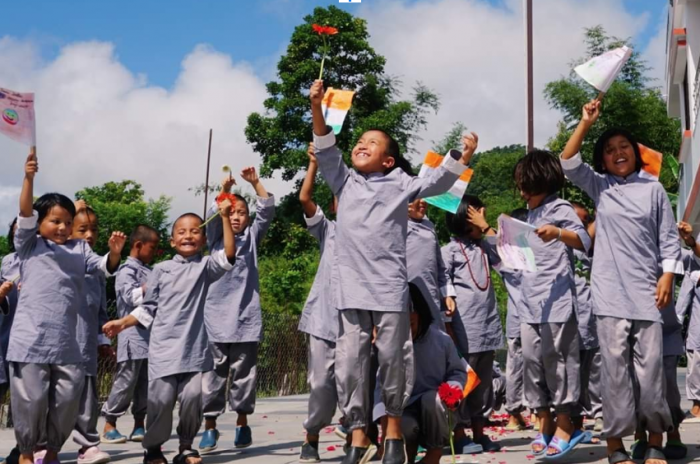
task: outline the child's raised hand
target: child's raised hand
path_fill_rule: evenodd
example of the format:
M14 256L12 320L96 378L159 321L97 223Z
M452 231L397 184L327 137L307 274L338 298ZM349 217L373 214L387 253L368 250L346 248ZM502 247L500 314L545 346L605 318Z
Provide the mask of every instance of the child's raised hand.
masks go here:
M462 160L467 164L471 159L478 147L478 143L479 139L477 134L473 132L469 134L465 134L462 138Z
M489 228L489 226L484 216L485 208L481 208L477 209L469 205L467 213L467 220L475 226L481 231L483 231Z
M230 176L227 176L222 180L221 185L222 191L229 194L233 185L236 185L236 182L232 175L228 175Z
M80 199L74 202L75 210L76 210L76 214L81 211L86 210L88 206L86 202L84 200Z
M687 241L693 238L692 233L693 235L693 230L692 225L686 222L682 221L678 223L678 230L679 234L684 241Z
M310 89L310 93L309 95L312 105L316 105L320 107L322 104L324 94L323 81L321 80L315 80Z
M39 169L39 167L36 155L34 153L30 153L26 160L25 167L25 177L29 180L33 180L35 176Z
M218 205L219 207L220 215L224 218L228 219L229 218L231 214L232 204L230 200L227 199L223 201Z
M112 234L108 242L108 245L111 253L117 254L121 255L123 249L125 245L127 239L125 234L116 230Z
M7 281L0 284L0 298L4 299L9 294L12 289L14 285L12 281Z
M316 164L317 162L317 157L316 159L314 144L310 143L307 150L307 154L309 158L309 163L312 164Z
M258 183L259 181L259 177L256 171L255 167L247 167L242 170L241 174L241 178L249 183L254 185Z
M582 122L592 125L596 121L600 115L601 106L601 102L597 100L593 100L588 103L584 105L582 113Z
M562 229L558 227L551 224L542 226L535 231L536 235L545 242L549 242L555 240L557 240L561 238Z

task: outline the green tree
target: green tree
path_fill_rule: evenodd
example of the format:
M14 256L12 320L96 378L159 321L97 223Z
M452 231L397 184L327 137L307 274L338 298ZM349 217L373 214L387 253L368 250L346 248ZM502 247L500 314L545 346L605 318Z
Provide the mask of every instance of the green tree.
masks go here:
M168 229L168 215L171 201L169 197L161 196L157 200L150 199L146 201L141 185L134 181L125 180L120 182L107 182L101 186L89 187L82 189L75 194L76 198L84 200L97 214L99 225L99 238L94 251L102 254L108 252L107 243L112 232L117 230L129 235L136 226L140 224L148 225L159 231L161 242L162 258L171 256L169 241L170 233ZM128 245L124 253L128 253Z
M673 200L678 188L676 157L680 147L680 122L668 117L666 106L659 89L650 84L654 83L645 75L650 70L635 51L603 99L603 111L598 121L592 128L582 148L582 154L585 161L592 162L593 147L599 136L607 129L617 127L626 129L633 133L639 142L664 154L664 160L660 180ZM583 105L597 95L597 91L572 71L569 76L546 84L544 96L552 107L562 112L563 116L556 135L549 141L548 146L554 153L560 153L580 118ZM585 29L584 39L587 46L587 54L572 64L583 62L608 50L624 45L631 45L630 39L621 39L608 36L600 25L593 28ZM568 186L564 195L568 199L591 204L587 197L578 189Z
M1 237L0 238L0 260L6 255L10 253L10 248L7 238L8 237L3 236Z

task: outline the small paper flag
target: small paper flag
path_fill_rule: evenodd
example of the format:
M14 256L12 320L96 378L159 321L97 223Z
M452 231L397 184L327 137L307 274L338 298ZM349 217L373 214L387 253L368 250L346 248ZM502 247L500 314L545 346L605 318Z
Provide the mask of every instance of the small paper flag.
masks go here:
M323 98L322 105L325 120L327 125L331 126L335 134L340 134L346 116L351 107L353 97L355 92L353 91L328 88L325 93Z
M18 142L31 146L36 146L34 103L34 93L20 93L7 89L0 88L0 133L1 133Z
M647 147L642 144L638 144L639 146L641 157L644 164L639 176L654 180L658 180L660 175L663 159L663 154L659 152Z
M430 204L451 213L456 213L462 198L466 191L469 183L473 174L473 169L467 169L447 192L437 196L426 198L425 201ZM444 157L434 152L429 151L425 158L418 177L426 177L429 172L436 169L442 164Z
M599 56L593 58L584 64L577 66L574 70L577 74L591 85L601 92L606 93L627 61L628 61L632 53L632 49L626 46L609 51Z
M465 399L470 393L474 391L481 381L475 371L469 365L467 368L467 380L465 386L463 395Z

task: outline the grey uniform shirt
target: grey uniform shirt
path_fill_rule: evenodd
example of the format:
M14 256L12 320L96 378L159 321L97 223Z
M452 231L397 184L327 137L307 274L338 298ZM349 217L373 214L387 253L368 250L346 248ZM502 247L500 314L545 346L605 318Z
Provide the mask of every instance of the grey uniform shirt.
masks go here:
M493 285L490 280L491 264L497 265L500 261L494 247L485 240L477 242L470 240L463 241L453 237L449 243L442 247L442 256L456 293L457 310L465 328L469 350L469 354L501 349L504 343L502 326L497 306Z
M116 274L115 286L117 299L117 310L119 318L125 317L143 302L144 293L142 288L153 270L136 258L128 257ZM137 326L125 330L118 335L117 361L121 363L130 360L148 359L149 330L142 326Z
M683 248L682 256L685 272L675 309L678 316L676 320L682 326L685 316L689 313L689 322L687 331L686 348L693 351L700 350L700 293L698 290L698 284L700 277L700 264L692 251ZM664 317L664 325L667 321Z
M408 403L410 405L427 392L437 390L442 383L447 383L464 389L467 377L466 365L460 357L450 336L440 330L433 323L424 336L413 344L416 372L417 373L412 393Z
M320 252L320 259L317 272L301 316L298 330L318 338L335 343L338 335L339 321L339 315L333 300L333 294L331 286L331 273L335 242L336 223L326 218L321 208L317 206L316 214L310 218L304 217L309 231L319 242Z
M0 267L0 284L9 281L14 281L14 286L7 296L5 301L0 301L0 384L7 383L6 372L8 367L5 363L5 355L8 349L11 328L15 314L18 300L18 292L17 287L20 282L19 275L19 259L16 253L11 253L3 257Z
M442 325L441 302L444 297L456 297L456 292L449 278L448 272L443 259L437 235L433 224L428 218L418 221L409 218L406 247L408 282L416 285L421 291L430 305L436 325Z
M206 372L213 369L213 360L209 348L209 342L204 322L205 302L210 285L234 267L227 260L224 250L213 251L211 256L204 256L200 254L187 258L177 255L173 259L157 264L148 279L143 303L131 313L143 326L151 328L148 371L150 380L183 373L198 372Z
M335 145L335 137L332 132L325 136L314 135L314 143L320 171L339 201L336 232L336 242L332 280L337 308L390 312L407 311L408 295L406 253L406 242L408 223L408 204L417 198L434 196L446 192L467 168L452 157L459 155L456 151L446 156L442 165L423 178L409 176L400 169L396 169L386 175L379 173L364 175L345 166L340 150Z
M522 278L521 271L511 269L501 265L497 268L502 278L508 294L507 304L506 327L506 337L511 338L520 338L521 334L518 306L520 305L521 293L520 287Z
M86 303L86 275L100 272L107 274L107 256L102 257L92 251L85 240L68 240L65 244L59 245L38 235L37 224L38 215L35 211L32 218L18 217L18 228L15 235L15 246L19 257L22 286L10 337L7 360L13 362L62 365L84 363L77 337L78 314Z
M102 327L107 323L108 319L106 307L106 280L104 274L87 274L85 277L85 302L80 307L78 314L78 321L76 329L77 340L82 354L86 375L96 377L97 375L98 353L97 349L98 345L98 338L102 333ZM100 337L100 344L104 344L104 339Z
M576 304L576 295L573 250L558 240L546 242L534 236L531 245L537 267L537 272L522 271L520 318L521 322L530 324L553 323L565 323L571 318ZM550 195L544 199L541 205L528 212L528 223L537 228L550 224L577 234L581 240L586 251L590 250L591 240L570 203L559 198L555 195Z
M583 189L594 202L597 209L596 232L596 258L592 266L591 286L595 315L659 322L663 319L655 303L656 288L660 276L659 259L662 271L683 274L678 233L670 202L660 182L642 178L636 172L623 179L612 175L595 173L592 168L583 162L579 154L568 160L560 160L566 175L573 183Z
M257 197L255 218L252 224L235 237L236 247L236 260L233 270L211 285L205 306L205 321L210 341L217 343L229 343L260 342L262 335L262 312L260 302L257 248L267 232L275 213L275 198L271 195L266 199ZM207 238L211 252L223 250L223 231L221 219L213 219L207 226ZM214 204L208 215L218 214L218 208Z
M577 303L576 312L578 324L579 340L581 350L591 350L599 347L596 325L596 321L593 315L593 303L588 279L591 269L592 259L588 254L578 250L574 250L575 264L575 279L577 298Z

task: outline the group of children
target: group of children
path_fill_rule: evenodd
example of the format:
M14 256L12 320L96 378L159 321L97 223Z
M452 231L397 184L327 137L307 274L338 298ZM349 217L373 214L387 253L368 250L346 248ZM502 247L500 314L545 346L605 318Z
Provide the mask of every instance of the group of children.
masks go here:
M479 143L475 133L463 137L463 151L451 150L438 168L418 178L393 138L382 130L365 131L351 151L353 170L346 165L322 113L323 81L315 81L310 90L313 139L300 199L309 232L320 241L321 261L298 328L308 334L310 395L300 462L319 462L319 435L340 408L348 443L343 464L367 464L378 452L385 464L413 463L422 445L425 464L437 464L452 432L458 454L501 449L483 432L493 401L492 380L495 352L507 345L506 406L513 430L525 426L525 408L535 411L539 432L531 444L533 454L545 460L561 459L580 443L596 441L584 428L583 416L594 418L606 437L609 464L631 464L633 455L654 464L685 455L677 427L684 418L674 372L683 347L680 321L700 299L695 289L700 278L700 249L688 224L677 225L662 185L639 175L643 163L634 137L622 130L607 131L596 143L593 168L582 162L579 151L588 130L600 114L599 102L590 102L560 158L542 150L529 153L516 164L513 177L528 208L511 213L534 228L530 243L538 271L516 271L503 265L496 249L496 230L485 220L485 206L477 197L465 195L456 213L445 216L451 240L441 248L433 224L427 219L425 198L446 192L466 169ZM177 464L200 464L202 453L218 448L217 418L228 408L238 414L235 447L244 448L253 444L247 417L254 412L257 356L262 327L256 250L274 217L274 199L262 185L253 167L240 174L256 191L256 215L252 223L246 199L231 192L233 177L223 179L222 192L204 219L193 213L183 214L173 223L170 242L176 257L151 267L160 238L153 228L141 224L131 233L129 258L120 263L127 236L114 231L105 257L91 251L98 239L97 215L87 204L49 193L33 201L33 182L39 166L34 153L26 161L19 214L9 233L16 251L3 259L0 275L0 388L10 388L17 446L13 454L18 463L58 464L58 453L71 433L80 447L79 464L107 463L110 457L97 445L141 441L146 464L168 463L160 447L170 438L175 404L179 403ZM97 355L111 355L108 336L118 336L117 369L109 398L102 408L106 427L98 434ZM692 311L688 345L688 394L700 414L700 336ZM313 200L313 186L318 170L333 192L333 222ZM595 222L585 207L558 198L567 177L595 203ZM464 391L470 368L481 382L455 405L446 405L439 391L444 382ZM509 292L505 332L501 326L491 274L499 271ZM116 274L118 320L107 322L105 279ZM135 426L128 438L117 431L117 421L131 406ZM674 277L686 276L674 311ZM634 433L638 439L630 457L621 439ZM204 420L204 432L196 451L193 444ZM681 236L690 250L681 252ZM383 432L379 447L377 423Z

